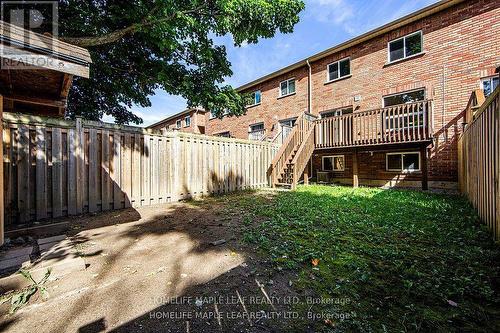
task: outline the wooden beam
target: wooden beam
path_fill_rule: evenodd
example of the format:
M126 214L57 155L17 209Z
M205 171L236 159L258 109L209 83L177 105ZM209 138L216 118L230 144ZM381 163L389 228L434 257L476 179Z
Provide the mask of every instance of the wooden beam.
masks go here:
M72 85L73 79L73 75L69 74L65 74L63 77L60 90L60 96L61 100L63 100L67 99L70 89Z
M64 101L58 100L54 100L43 98L30 97L26 96L18 95L5 95L4 98L8 100L16 101L31 104L43 105L48 106L60 108L66 106L66 102Z
M355 149L353 153L353 187L355 188L359 187L358 168L358 151Z
M60 99L65 103L65 107L59 107L59 114L60 116L64 116L66 110L67 104L67 98L72 85L73 79L73 75L68 74L64 74L63 77L61 84L60 91Z
M422 146L420 151L421 159L422 167L421 165L422 175L422 190L428 190L428 171L427 154L427 150L426 146Z
M85 78L89 78L90 72L88 65L82 65L59 59L56 59L46 55L38 54L4 44L2 44L2 64L3 68L15 67L36 68L42 68L64 73L80 76Z

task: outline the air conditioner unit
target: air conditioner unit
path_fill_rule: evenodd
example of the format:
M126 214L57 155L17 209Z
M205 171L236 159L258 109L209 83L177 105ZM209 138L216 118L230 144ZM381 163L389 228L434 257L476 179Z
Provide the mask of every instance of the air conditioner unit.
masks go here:
M317 171L317 182L320 183L329 183L330 181L330 172L326 171Z

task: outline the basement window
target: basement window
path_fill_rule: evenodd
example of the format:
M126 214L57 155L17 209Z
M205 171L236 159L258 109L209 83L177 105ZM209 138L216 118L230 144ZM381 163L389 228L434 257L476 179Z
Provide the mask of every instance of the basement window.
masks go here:
M406 58L420 54L423 50L422 32L419 31L395 40L388 43L388 59L389 63Z
M481 88L484 92L485 97L487 97L498 87L499 83L499 76L492 76L494 77L489 77L481 79Z
M322 170L325 171L344 171L345 167L344 160L344 155L337 155L335 156L323 156L322 159Z
M406 152L402 153L386 153L386 171L405 172L411 172L420 171L420 152Z
M350 58L346 58L328 65L327 68L327 73L328 77L327 78L327 82L334 81L348 76L351 74L350 67Z
M295 84L295 79L293 78L291 79L289 79L280 83L280 88L279 97L282 97L290 95L295 93L296 89Z

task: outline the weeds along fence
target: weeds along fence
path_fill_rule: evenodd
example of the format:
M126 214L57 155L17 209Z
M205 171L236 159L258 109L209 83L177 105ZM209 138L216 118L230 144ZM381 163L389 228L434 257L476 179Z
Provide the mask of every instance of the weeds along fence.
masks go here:
M500 241L500 118L500 86L487 99L475 114L474 118L466 127L458 142L459 164L459 182L461 192L466 195L478 212L481 219L492 231L496 239Z
M267 170L279 146L269 143L204 136L175 132L160 133L136 127L114 125L78 119L74 121L4 113L4 196L6 225L58 217L163 203L193 197L268 186Z

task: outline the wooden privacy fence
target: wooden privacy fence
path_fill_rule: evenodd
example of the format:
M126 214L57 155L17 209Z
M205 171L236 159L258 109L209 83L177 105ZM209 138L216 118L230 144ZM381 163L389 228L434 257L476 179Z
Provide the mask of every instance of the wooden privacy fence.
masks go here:
M500 141L500 87L498 87L487 99L474 115L474 119L468 124L458 142L459 164L459 179L460 189L469 199L478 212L480 217L493 232L496 239L500 239Z
M4 118L4 196L6 225L71 215L163 203L186 198L244 189L268 186L267 170L279 146L265 142L256 142L174 132L161 133L136 127L114 125L77 119L73 121L5 113Z

